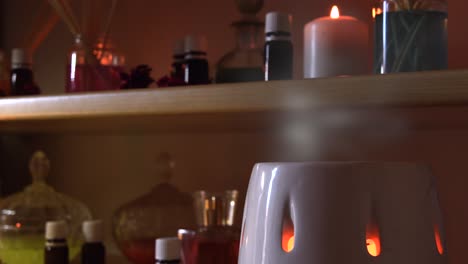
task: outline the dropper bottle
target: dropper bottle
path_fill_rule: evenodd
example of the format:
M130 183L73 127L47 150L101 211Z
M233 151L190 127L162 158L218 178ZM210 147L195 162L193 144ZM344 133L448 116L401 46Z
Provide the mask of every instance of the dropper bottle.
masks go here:
M82 246L81 254L81 258L82 264L104 264L106 257L106 251L103 242L104 235L103 230L103 222L100 220L93 220L91 221L85 221L83 224L82 229L85 242Z
M287 14L276 12L271 12L266 15L265 33L266 35L265 51L265 81L276 80L288 80L292 79L293 71L293 48L291 40L291 28L292 16Z
M46 226L45 238L46 240L44 252L44 264L68 264L69 252L67 243L66 238L68 232L67 229L67 225L65 221L47 221Z

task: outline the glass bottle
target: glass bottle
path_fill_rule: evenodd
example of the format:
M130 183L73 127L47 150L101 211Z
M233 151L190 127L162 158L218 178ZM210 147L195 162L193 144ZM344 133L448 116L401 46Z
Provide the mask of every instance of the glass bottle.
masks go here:
M43 263L44 256L45 232L45 226L47 221L57 221L62 220L66 222L69 229L67 239L69 243L70 253L70 259L73 259L79 253L81 243L80 238L82 221L91 219L91 214L88 208L81 203L61 193L57 192L51 187L47 185L45 180L49 173L50 163L45 154L41 151L37 151L31 159L29 166L32 177L32 184L26 187L23 192L17 193L6 198L0 202L0 261L7 263Z
M185 37L184 42L184 46L185 52L183 68L184 68L184 82L188 85L195 85L208 84L210 83L209 72L209 65L207 59L207 41L205 37L201 36L194 36L190 35Z
M265 24L255 19L248 19L239 21L232 24L235 30L236 36L236 48L223 56L217 64L216 79L216 83L246 82L251 81L260 81L264 80L263 63L263 36L262 32Z
M156 240L155 255L155 264L180 264L181 241L176 237L169 237L167 238L161 238Z
M291 40L291 27L292 17L287 14L276 12L271 12L266 15L266 21L265 30L266 40L264 52L265 54L265 81L276 80L288 80L292 79L293 71L293 48Z
M32 68L32 57L26 50L22 49L13 49L11 57L12 64L11 65L10 88L10 93L17 96L22 95L36 95L41 93L39 87L35 84L34 79Z
M106 260L106 251L105 247L103 243L104 236L103 223L101 220L93 220L89 221L85 221L82 226L83 235L85 243L82 245L81 252L81 264L105 264Z
M195 224L192 207L192 200L189 194L183 193L170 183L174 163L168 153L162 153L158 158L156 164L156 173L158 178L161 179L161 183L153 187L151 191L122 206L114 213L112 221L114 238L121 251L131 263L140 264L154 263L155 257L155 239L162 237L170 237L176 235L179 228L193 228Z
M375 39L374 62L374 72L380 74L396 72L405 72L448 69L447 34L448 8L446 0L377 0L373 9L372 14L375 19Z
M104 41L101 37L92 49L87 46L80 35L76 35L74 44L68 54L68 61L66 73L66 92L80 92L91 91L114 90L120 89L121 81L119 76L125 60L123 55L116 52L111 40Z
M194 206L197 219L198 229L194 232L185 232L181 234L182 240L182 258L184 264L236 264L238 260L238 256L240 236L240 232L238 228L234 223L238 196L238 192L234 190L230 191L226 191L221 194L211 194L204 191L199 191L194 194Z
M47 221L45 229L45 239L46 239L44 251L44 264L69 264L69 251L66 238L67 236L67 225L65 221Z

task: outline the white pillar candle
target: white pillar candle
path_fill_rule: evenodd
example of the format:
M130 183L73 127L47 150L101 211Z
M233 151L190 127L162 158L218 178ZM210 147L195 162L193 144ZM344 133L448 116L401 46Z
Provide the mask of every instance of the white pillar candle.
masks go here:
M370 64L369 57L370 53L369 44L369 33L368 26L361 21L353 17L347 16L340 16L338 7L334 6L329 17L322 17L314 20L305 25L304 30L304 78L328 77L335 76L348 75L365 74L370 72Z

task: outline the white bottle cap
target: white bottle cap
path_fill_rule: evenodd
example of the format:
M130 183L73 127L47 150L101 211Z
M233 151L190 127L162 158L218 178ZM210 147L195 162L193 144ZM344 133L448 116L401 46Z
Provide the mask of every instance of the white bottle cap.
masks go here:
M30 67L32 64L32 59L30 55L27 51L23 49L16 48L12 50L11 57L12 68L15 69L25 67Z
M86 242L91 243L95 243L102 242L104 237L103 222L102 220L90 220L92 221L87 221L83 222L82 229L83 234L85 241Z
M207 41L206 37L202 36L198 36L190 35L184 38L184 47L185 53L194 52L207 52Z
M183 55L185 52L185 41L184 39L180 39L174 42L173 52L173 55Z
M162 238L156 239L155 252L155 259L159 261L160 261L167 260L165 261L174 260L180 260L181 242L177 237L169 237L167 238Z
M265 33L282 32L287 33L291 33L292 16L288 14L277 12L270 12L266 14Z
M65 221L47 221L46 224L45 239L47 240L62 239L66 239L68 231L67 224Z

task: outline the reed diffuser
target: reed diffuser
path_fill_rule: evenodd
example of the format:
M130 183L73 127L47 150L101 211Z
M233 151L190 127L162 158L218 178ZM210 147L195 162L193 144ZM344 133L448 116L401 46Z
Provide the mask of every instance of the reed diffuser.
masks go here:
M375 20L375 38L374 69L375 73L410 72L414 71L441 70L447 68L447 22L448 16L446 0L378 0L372 11L373 16Z
M111 26L118 0L111 0L110 6L104 5L104 1L81 0L81 22L78 18L68 0L48 0L50 4L56 12L59 17L64 21L75 40L73 45L68 55L68 61L66 73L66 92L76 92L119 89L121 81L120 78L121 67L124 60L122 55L117 54L110 38Z

